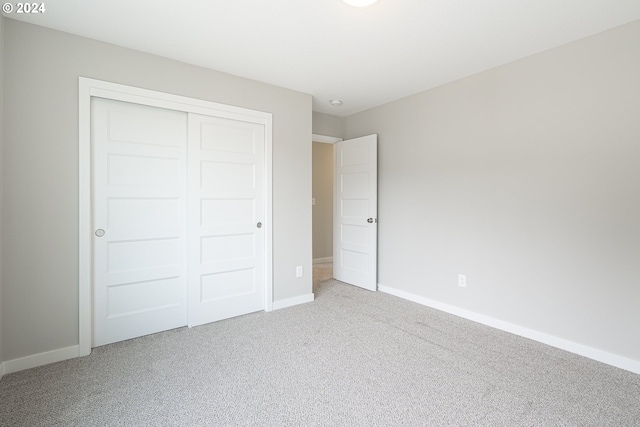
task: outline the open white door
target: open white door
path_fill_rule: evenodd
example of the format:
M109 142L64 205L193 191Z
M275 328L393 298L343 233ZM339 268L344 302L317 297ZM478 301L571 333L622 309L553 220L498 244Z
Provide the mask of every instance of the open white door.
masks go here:
M371 135L335 143L335 160L334 199L334 259L333 272L335 279L373 291L377 288L377 135Z

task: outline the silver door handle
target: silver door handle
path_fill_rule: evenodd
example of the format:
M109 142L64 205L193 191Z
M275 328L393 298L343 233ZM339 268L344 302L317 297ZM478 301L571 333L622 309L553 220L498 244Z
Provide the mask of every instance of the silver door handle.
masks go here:
M95 231L95 235L98 237L103 237L105 235L105 231L102 229L98 229Z
M367 221L368 223L372 223L377 222L377 219L372 218L368 218Z
M256 228L262 228L262 224L263 226L262 222L258 222L256 226L258 227Z

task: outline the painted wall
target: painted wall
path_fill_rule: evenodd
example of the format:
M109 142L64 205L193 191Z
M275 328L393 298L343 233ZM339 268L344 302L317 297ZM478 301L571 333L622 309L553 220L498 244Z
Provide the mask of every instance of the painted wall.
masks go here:
M309 140L312 130L311 95L301 93L32 25L8 19L5 23L5 129L4 235L3 310L4 321L3 352L5 361L75 345L78 340L78 77L82 76L273 113L273 216L274 300L278 301L312 293L311 274L295 279L295 267L302 264L305 272L311 272L312 248L311 175L312 152Z
M312 195L315 199L315 204L312 209L313 213L313 260L332 257L333 255L333 144L313 142L312 145L313 169L312 180Z
M326 114L317 112L312 112L312 124L313 134L337 137L342 138L344 133L344 118Z
M640 20L621 27L345 118L345 138L377 133L379 137L379 284L614 354L640 362L640 140ZM457 274L467 274L467 288L457 287Z

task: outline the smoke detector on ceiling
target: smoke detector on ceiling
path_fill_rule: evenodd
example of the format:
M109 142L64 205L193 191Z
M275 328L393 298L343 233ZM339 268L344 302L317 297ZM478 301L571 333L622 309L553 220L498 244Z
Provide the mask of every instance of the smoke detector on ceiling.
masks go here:
M335 107L341 106L344 103L340 100L338 99L334 99L329 101L330 104Z

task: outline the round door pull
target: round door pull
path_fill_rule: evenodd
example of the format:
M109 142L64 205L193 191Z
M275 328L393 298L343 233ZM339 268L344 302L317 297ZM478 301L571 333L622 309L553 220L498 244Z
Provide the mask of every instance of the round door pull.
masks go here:
M105 231L102 229L98 229L95 231L95 235L98 237L103 237L105 235Z
M372 218L368 218L367 221L369 223L373 223L374 221L374 219Z
M260 222L257 223L257 228L262 228L262 223Z

